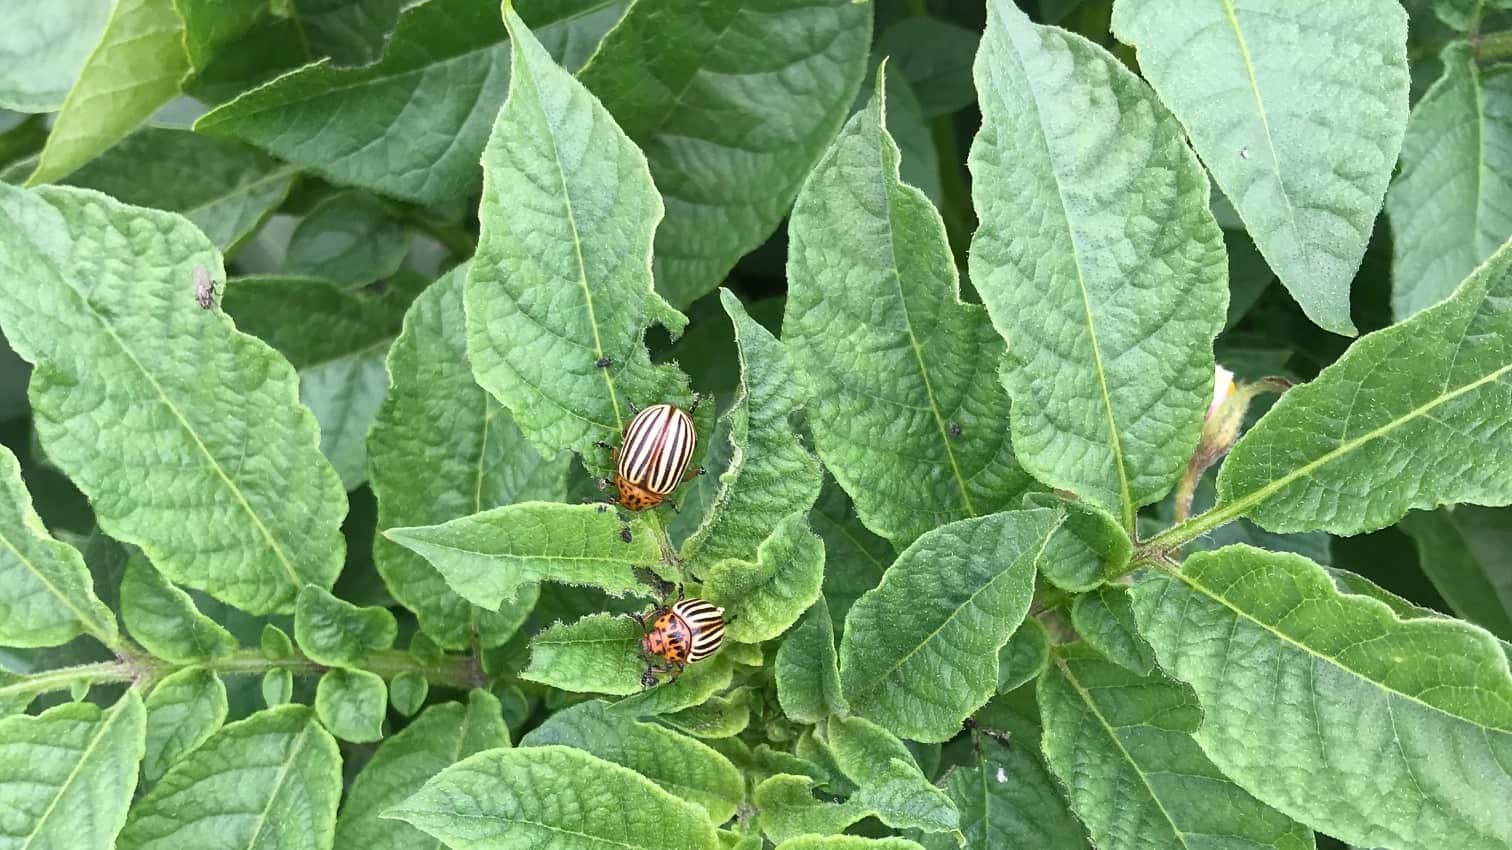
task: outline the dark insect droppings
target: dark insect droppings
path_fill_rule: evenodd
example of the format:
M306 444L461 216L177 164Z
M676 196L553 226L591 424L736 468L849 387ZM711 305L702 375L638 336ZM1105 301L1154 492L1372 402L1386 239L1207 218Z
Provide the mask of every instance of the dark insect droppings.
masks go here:
M632 533L630 527L627 525L621 528L620 533L620 537L623 542L627 544L631 543L633 539Z
M611 358L607 356L604 356L595 361L595 366L602 369L610 367L613 362Z
M947 432L952 439L959 437L962 431L961 427L958 422L951 421L948 425Z

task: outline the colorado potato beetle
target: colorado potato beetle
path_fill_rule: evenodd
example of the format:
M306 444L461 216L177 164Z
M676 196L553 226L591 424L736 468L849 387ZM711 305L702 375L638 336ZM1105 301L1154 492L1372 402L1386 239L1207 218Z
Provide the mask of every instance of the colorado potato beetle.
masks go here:
M680 599L673 604L644 615L630 614L646 631L641 641L642 652L649 659L659 659L647 666L641 677L641 684L648 688L658 684L660 674L671 673L673 682L687 665L703 660L713 655L721 645L726 621L723 609L701 599Z
M638 412L626 428L621 446L612 452L617 467L613 483L618 492L618 503L630 511L638 511L658 505L680 484L703 471L700 467L689 472L688 467L696 442L696 429L690 413L698 406L696 400L689 411L664 403L650 406ZM600 487L608 486L606 478Z

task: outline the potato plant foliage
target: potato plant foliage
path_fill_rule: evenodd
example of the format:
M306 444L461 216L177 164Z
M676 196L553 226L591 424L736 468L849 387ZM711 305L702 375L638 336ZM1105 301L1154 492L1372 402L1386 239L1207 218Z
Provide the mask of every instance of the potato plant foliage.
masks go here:
M1512 835L1512 2L1485 0L505 0L21 0L0 16L0 849L969 850L1510 850ZM647 511L612 505L613 448L638 410L662 402L694 411L697 475ZM684 595L724 608L719 651L646 688L640 615Z

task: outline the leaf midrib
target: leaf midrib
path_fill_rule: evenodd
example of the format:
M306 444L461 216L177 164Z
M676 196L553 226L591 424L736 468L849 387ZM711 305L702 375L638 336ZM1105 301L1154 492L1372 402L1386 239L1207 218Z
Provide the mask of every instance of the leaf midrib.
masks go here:
M1237 618L1253 624L1285 644L1294 647L1307 655L1347 674L1359 681L1456 721L1468 724L1478 729L1508 734L1512 734L1512 727L1491 726L1474 719L1459 715L1370 678L1334 657L1320 652L1259 619L1175 566L1161 566L1166 573L1232 612ZM1339 593L1325 572L1324 579L1328 587L1340 596L1355 596L1382 606L1400 624L1409 626L1412 621L1402 620L1383 603L1370 597ZM1439 620L1435 618L1422 621L1426 623L1451 623L1458 622L1450 619Z
M258 839L267 821L268 814L281 792L289 771L297 758L302 754L304 742L314 723L313 718L307 717L304 726L289 749L275 776L271 790L264 805L258 815L255 828L244 850L251 850L257 846Z
M125 712L123 708L124 701L133 697L128 693L121 704L104 713L108 718L103 716L97 726L96 733L85 748L78 761L61 784L57 786L58 790L39 817L33 830L28 835L26 841L20 850L29 850L33 841L42 831L43 827L68 789L100 742L105 738L107 732Z
M65 594L49 579L33 560L25 556L11 540L8 534L0 533L0 540L9 551L39 579L44 585L76 618L80 627L89 634L99 639L108 646L114 641L104 639L109 630L100 628L100 624L89 617ZM60 541L39 538L39 542L45 546L50 543L56 543L65 546L69 545Z

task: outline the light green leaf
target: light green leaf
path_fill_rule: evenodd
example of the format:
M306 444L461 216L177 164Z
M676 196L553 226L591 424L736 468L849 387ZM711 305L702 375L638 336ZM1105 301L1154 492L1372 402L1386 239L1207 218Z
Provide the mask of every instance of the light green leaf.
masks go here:
M65 176L131 132L152 113L179 93L179 81L189 67L182 45L183 24L171 0L116 0L104 29L64 100L28 185L49 182Z
M649 263L652 238L662 207L641 154L597 101L549 57L512 11L505 11L513 45L511 91L483 155L485 182L480 211L481 235L465 288L468 350L478 382L511 410L523 434L547 455L570 447L593 463L607 458L594 442L618 440L628 421L628 405L665 401L687 405L686 379L672 366L652 366L642 338L649 323L661 323L675 336L687 322L653 291ZM606 356L612 362L604 369L595 364Z
M1044 627L1037 619L1027 616L998 653L997 693L1005 693L1011 691L1042 674L1049 662L1050 639Z
M202 744L225 723L228 711L226 686L215 673L202 668L187 668L171 674L156 685L145 702L146 714L145 756L142 763L142 778L153 783L166 773L170 767Z
M270 623L265 625L260 633L259 648L264 657L270 660L279 660L292 658L294 654L293 644L286 632Z
M1512 430L1503 427L1512 411L1512 312L1512 247L1504 247L1467 279L1452 298L1399 324L1365 336L1311 382L1288 391L1232 449L1218 477L1219 504L1199 522L1216 524L1243 515L1276 532L1320 530L1348 536L1390 525L1412 508L1430 508L1449 503L1505 504L1512 501L1512 478L1504 473L1512 459Z
M397 635L397 623L392 613L385 608L355 606L317 587L306 587L299 595L295 611L295 640L306 656L319 664L336 667L344 666L357 667L368 652L392 648Z
M70 88L104 29L112 6L107 0L66 0L62 2L17 5L7 8L7 24L0 36L0 107L20 112L39 113L52 112L61 107Z
M1480 70L1469 44L1455 41L1443 52L1444 74L1414 106L1402 144L1401 167L1388 192L1386 207L1392 223L1393 310L1399 321L1451 295L1458 284L1512 235L1512 75L1503 65Z
M521 675L523 679L569 691L621 695L635 694L641 690L640 675L647 664L640 656L641 627L627 617L596 613L570 624L554 624L532 638L529 665Z
M404 318L404 328L390 349L386 366L391 384L368 437L371 485L378 498L379 529L437 524L517 501L564 499L569 455L564 453L551 460L544 459L522 436L511 415L475 383L466 355L462 293L466 267L449 272L418 297ZM374 543L374 561L392 595L417 615L423 631L447 649L465 649L475 633L482 648L499 646L515 632L534 603L536 595L522 588L514 603L494 612L471 605L447 585L444 576L420 556L381 535Z
M920 741L946 741L960 731L962 721L996 693L999 651L1028 613L1037 562L1061 516L1048 508L1002 513L957 522L927 533L901 554L878 587L864 595L849 612L840 646L840 668L843 691L852 711L876 721L898 735Z
M117 846L121 850L152 850L191 847L277 847L281 850L318 850L331 846L338 800L341 792L341 763L337 745L306 707L289 705L269 709L226 726L173 767L154 788L134 804Z
M692 665L673 682L667 682L631 695L612 704L611 711L634 717L645 717L676 713L688 708L704 704L716 693L726 690L732 684L733 672L732 653L723 651L711 658ZM641 660L639 668L644 669L646 662Z
M1187 129L1193 146L1239 214L1268 263L1314 323L1337 334L1355 334L1350 315L1350 284L1360 264L1402 143L1408 108L1407 15L1397 0L1345 0L1320 4L1306 0L1228 0L1196 6L1176 0L1116 0L1111 27L1120 40L1137 47L1140 70Z
M879 838L869 838L857 836L810 836L795 837L778 845L777 850L924 850L919 844L913 841L897 837Z
M366 743L380 740L383 736L382 728L388 700L386 685L380 676L365 670L333 669L324 674L318 683L314 705L318 716L324 726L337 738L356 743Z
M290 236L285 261L285 270L288 274L324 278L348 287L360 286L389 276L398 270L408 249L408 237L403 225L376 199L358 192L343 192L324 199L302 218Z
M729 697L712 697L699 704L675 712L659 715L659 719L663 724L696 738L711 740L730 739L746 730L750 725L751 716L750 695L752 689L748 686L736 689Z
M429 683L423 674L415 672L404 672L392 678L388 683L389 699L395 710L407 717L415 715L425 703L429 689Z
M445 770L386 816L405 821L439 838L450 847L489 850L526 846L566 850L675 847L684 850L717 850L719 842L703 808L677 798L635 772L566 746L544 746L479 753Z
M1342 593L1365 596L1387 605L1400 619L1409 620L1427 617L1442 619L1454 619L1447 614L1415 604L1383 588L1361 575L1337 568L1325 567L1327 573L1337 589ZM1512 662L1512 644L1505 640L1497 639L1504 653Z
M859 788L850 801L865 807L884 823L899 829L915 828L930 832L959 832L959 814L954 803L925 777L904 744L884 729L861 717L832 717L826 725L826 742L839 769Z
M900 75L917 94L926 117L947 116L970 105L977 99L972 74L972 59L978 51L980 35L959 25L934 17L916 15L903 18L890 26L878 38L872 54L886 59L892 73Z
M609 34L579 76L645 154L667 206L667 217L657 231L655 262L656 287L677 307L685 307L719 283L741 256L764 242L785 215L804 178L846 116L867 62L872 9L846 0L652 0L638 0Z
M1038 568L1044 577L1059 588L1075 592L1090 590L1125 573L1133 551L1129 533L1124 531L1117 518L1091 503L1074 499L1067 499L1048 493L1031 493L1026 495L1023 503L1025 507L1051 508L1064 511L1065 519L1053 534Z
M1461 504L1453 508L1434 512L1415 512L1404 518L1399 526L1416 541L1420 567L1454 610L1504 640L1512 640L1512 510L1496 510Z
M293 683L291 671L285 668L271 669L264 676L261 683L261 692L265 705L271 708L287 704L292 698Z
M128 560L120 589L120 608L123 621L132 637L154 656L178 663L187 663L225 656L237 648L238 642L230 632L197 609L189 595L164 578L141 553L137 552Z
M242 244L287 197L297 172L248 146L233 141L215 139L184 130L148 126L134 132L61 181L67 184L99 190L125 203L168 210L182 214L202 230L222 252L229 254Z
M825 542L826 562L823 591L836 633L841 631L849 609L860 596L878 584L887 568L896 558L896 552L887 541L868 530L858 517L853 505L842 489L831 479L827 479L821 495L810 515L812 526Z
M809 418L819 456L853 500L866 526L901 546L940 524L1004 508L1031 483L1014 459L1006 428L1009 400L993 373L1005 350L982 307L960 303L958 277L939 214L921 192L900 182L898 149L883 127L884 106L880 96L850 120L805 184L790 221L789 287L783 339L815 388Z
M733 559L721 561L705 572L704 597L725 609L727 638L746 643L757 643L782 635L819 597L823 575L824 551L822 541L808 529L805 513L799 511L780 522L760 545L755 561Z
M1053 779L1032 748L1015 740L1008 746L988 736L979 738L980 755L974 761L950 771L945 784L947 792L960 810L967 850L993 850L1022 847L1040 850L1087 850L1088 844L1083 827L1071 814ZM954 850L954 843L937 837L927 843L931 850Z
M0 605L0 644L11 647L36 647L62 644L80 634L90 634L109 646L115 646L119 637L114 615L94 594L91 576L81 554L75 548L50 536L33 507L31 497L23 482L19 461L9 449L0 445L0 543L0 586L4 586L4 601Z
M558 712L521 740L522 748L557 744L577 748L605 760L625 767L651 780L678 798L702 805L706 810L710 821L717 824L728 820L744 797L744 781L740 773L730 761L706 745L660 726L635 720L610 711L604 702L589 701Z
M806 835L829 835L838 833L873 813L853 799L839 804L815 799L809 789L815 783L807 776L777 774L762 780L753 791L753 801L760 814L760 823L763 833L774 842L779 844L791 838Z
M1038 692L1044 730L1042 744L1048 763L1069 793L1070 802L1100 849L1146 848L1267 847L1291 850L1312 850L1312 831L1271 810L1229 781L1206 757L1190 735L1203 721L1202 711L1190 689L1158 674L1144 678L1106 661L1083 646L1058 647L1052 668L1040 681Z
M821 597L804 615L801 621L786 637L778 648L774 674L778 699L784 713L789 719L801 723L817 724L830 714L845 714L849 709L841 692L833 626L825 600Z
M495 611L522 589L543 580L596 586L614 594L650 591L635 575L636 569L659 561L660 553L656 540L642 519L633 519L627 527L615 512L601 506L540 502L521 502L454 519L439 525L388 529L383 535L427 558L459 596L486 609ZM629 528L631 540L626 543L620 532Z
M261 342L238 332L220 310L201 310L194 298L193 269L204 266L213 279L224 279L220 258L202 234L178 215L129 207L87 190L49 187L27 192L0 185L0 275L14 283L0 291L0 321L14 349L36 367L30 388L40 436L49 456L89 497L102 529L120 541L137 545L166 576L255 614L291 610L295 594L307 583L330 587L342 563L344 546L338 527L346 506L339 479L318 453L315 419L297 403L294 371Z
M1162 108L1149 88L1104 49L1066 31L1034 25L1007 0L989 0L987 29L974 66L983 124L969 155L980 225L971 245L971 277L998 330L1011 344L1002 377L1012 398L1012 434L1018 458L1040 481L1083 497L1120 516L1125 529L1132 529L1135 508L1161 498L1184 468L1197 440L1214 375L1211 341L1224 323L1227 288L1222 236L1210 212L1208 181L1175 119Z
M385 740L353 782L336 827L336 847L372 850L439 850L442 844L408 825L381 817L383 813L415 793L425 782L450 765L477 752L510 746L509 733L503 722L499 702L485 691L471 691L467 704L447 703L431 706L400 733Z
M1076 598L1071 610L1072 627L1087 645L1118 665L1141 676L1149 676L1155 665L1155 658L1152 650L1138 632L1128 589L1121 586L1105 586Z
M0 718L0 810L5 811L5 847L57 850L112 850L137 782L138 765L144 753L145 710L135 690L129 690L114 707L104 710L90 703L76 702L55 707L37 716L20 715Z
M1205 717L1196 739L1221 772L1269 805L1339 839L1366 847L1500 849L1512 841L1512 813L1501 803L1512 796L1512 683L1505 656L1493 638L1478 628L1446 619L1399 620L1386 605L1363 596L1341 595L1321 568L1301 556L1235 546L1190 557L1180 571L1154 570L1141 575L1133 594L1140 629L1165 669L1194 687Z
M702 524L684 544L681 555L696 571L729 558L750 559L791 515L808 511L818 496L822 479L819 465L799 439L789 420L806 399L807 389L781 342L748 315L736 296L725 288L719 297L732 322L741 365L741 380L734 404L720 420L729 434L730 460L720 479L720 487ZM815 592L822 573L815 570Z

